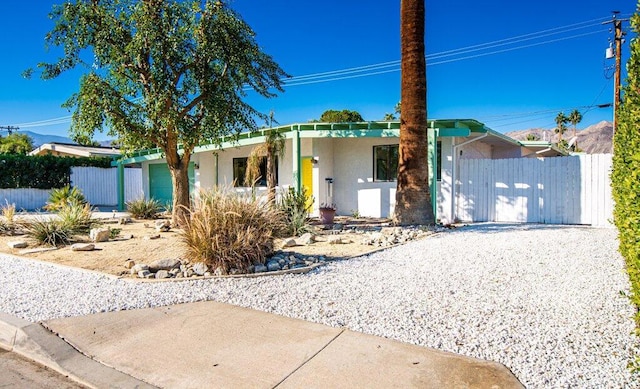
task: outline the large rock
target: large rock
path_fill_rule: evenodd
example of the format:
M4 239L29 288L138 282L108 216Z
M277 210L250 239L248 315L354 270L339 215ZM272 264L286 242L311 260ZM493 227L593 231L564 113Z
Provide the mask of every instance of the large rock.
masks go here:
M7 244L10 248L15 249L20 249L28 247L28 243L24 241L9 241Z
M165 279L170 277L169 274L170 273L166 270L160 270L155 273L155 278L158 279Z
M109 240L110 236L110 229L108 228L95 228L90 230L90 232L89 236L92 241L97 242L104 242Z
M286 248L293 247L298 245L295 239L285 239L283 243L283 247Z
M272 260L268 262L266 266L268 271L276 271L281 270L281 266L279 262L277 261Z
M92 251L95 249L95 245L90 243L76 243L71 246L71 250L74 251Z
M260 264L256 265L255 266L255 270L254 268L255 273L259 273L266 272L268 271L267 266Z
M206 264L202 262L197 262L199 263L195 263L192 268L195 274L202 276L209 270L207 265Z
M176 259L166 258L168 259L162 259L153 261L148 265L148 269L152 272L156 272L160 270L170 270L175 268L179 268L181 264L180 260Z
M155 227L156 231L161 232L168 232L171 228L171 221L169 220L159 220L155 222Z
M313 243L316 242L316 238L314 234L310 233L305 233L297 239L298 244L303 245L308 245Z

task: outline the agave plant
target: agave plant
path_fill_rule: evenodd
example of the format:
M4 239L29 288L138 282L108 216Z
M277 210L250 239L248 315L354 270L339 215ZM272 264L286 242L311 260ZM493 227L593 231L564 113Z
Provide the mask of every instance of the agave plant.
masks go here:
M57 211L63 207L67 205L75 205L73 204L83 205L87 203L85 198L81 191L78 188L67 185L65 187L53 189L50 194L47 204L44 208L50 211Z

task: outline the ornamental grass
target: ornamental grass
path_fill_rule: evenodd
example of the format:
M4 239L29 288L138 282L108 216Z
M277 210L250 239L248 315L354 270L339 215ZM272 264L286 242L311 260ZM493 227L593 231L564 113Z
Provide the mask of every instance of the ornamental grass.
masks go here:
M223 188L200 192L195 201L189 217L185 224L181 237L186 246L185 258L191 262L204 262L209 268L222 274L234 272L246 273L252 265L263 264L273 252L274 238L280 234L285 228L284 214L274 206L267 204L252 196L244 196Z

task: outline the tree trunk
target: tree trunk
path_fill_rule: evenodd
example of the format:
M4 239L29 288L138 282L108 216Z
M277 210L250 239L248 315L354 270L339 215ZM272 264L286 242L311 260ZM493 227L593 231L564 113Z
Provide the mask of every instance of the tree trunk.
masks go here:
M188 173L188 163L182 164L177 168L173 168L169 167L171 173L173 188L173 212L172 223L176 226L183 226L185 221L188 216L190 208L189 180Z
M191 203L190 204L189 181L188 170L190 159L190 155L185 153L181 156L175 151L166 153L167 164L171 175L173 191L173 205L172 224L179 227L184 226L185 221L189 214Z
M425 7L424 0L401 0L401 120L395 213L394 218L397 225L409 225L416 224L425 225L434 223L429 183L428 162L427 116L426 109L426 69L424 39L425 19Z

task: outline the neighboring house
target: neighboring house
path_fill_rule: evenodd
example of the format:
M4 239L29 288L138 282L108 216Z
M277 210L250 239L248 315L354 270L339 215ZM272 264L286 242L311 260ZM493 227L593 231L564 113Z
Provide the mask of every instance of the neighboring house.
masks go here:
M28 155L45 155L49 154L57 156L84 157L105 157L110 158L120 156L120 151L118 148L108 147L97 147L66 143L50 142L52 143L46 143L31 151Z
M394 213L400 121L381 121L358 123L315 123L293 124L241 134L237 139L226 138L221 145L205 144L195 148L190 169L193 188L198 189L235 185L238 192L249 191L242 186L247 158L253 147L264 142L269 131L276 131L286 138L285 155L278 162L278 188L292 187L305 187L314 199L312 215L317 215L321 204L332 203L336 205L338 215L349 215L356 212L365 217L389 217ZM455 198L455 187L451 184L457 180L460 159L489 159L518 158L565 155L562 151L546 142L521 142L492 130L476 120L463 119L459 120L428 120L428 130L432 196L437 217L452 220ZM159 148L137 152L133 156L113 162L122 172L125 165L141 163L143 175L143 192L147 198L154 198L164 203L171 200L171 182L167 165ZM266 191L264 185L258 190ZM122 201L118 206L125 207Z

